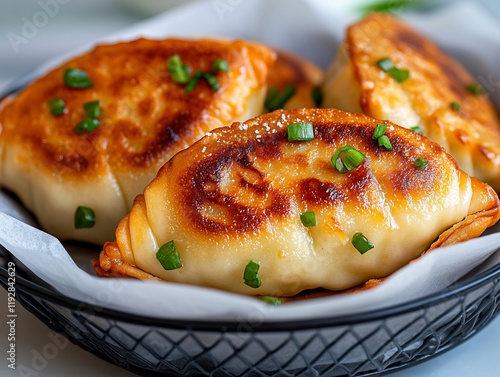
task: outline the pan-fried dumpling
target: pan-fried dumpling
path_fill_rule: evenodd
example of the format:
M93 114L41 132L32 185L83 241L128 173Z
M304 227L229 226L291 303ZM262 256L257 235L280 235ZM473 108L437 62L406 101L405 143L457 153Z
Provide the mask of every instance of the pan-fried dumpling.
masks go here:
M457 161L460 167L470 174L490 184L500 193L500 128L494 108L472 76L458 63L442 51L433 43L391 15L375 13L348 28L345 42L338 52L337 57L327 73L324 88L324 106L355 112L361 112L377 119L386 119L408 128L419 126L424 135L443 146Z
M308 289L344 290L374 278L385 277L428 250L478 236L499 219L499 200L493 189L459 169L454 160L444 149L427 138L388 122L380 122L366 116L329 109L297 109L276 111L247 121L213 131L198 142L175 156L161 168L157 176L136 199L131 211L120 223L116 232L116 241L106 243L99 259L92 262L99 276L127 276L193 284L253 295L291 296Z
M313 108L319 106L321 101L320 87L324 78L323 70L317 65L301 56L289 51L281 50L275 50L277 54L277 59L270 71L268 79L268 93L266 100L266 110L271 111L278 109ZM277 96L273 98L273 94Z
M154 177L161 166L173 155L191 144L213 128L230 125L234 121L262 114L268 71L275 59L275 52L262 45L243 41L195 40L151 40L141 39L131 42L97 46L94 50L65 63L30 85L14 98L6 99L0 114L0 184L14 192L29 209L33 211L44 230L62 239L73 239L101 244L112 237L117 224L129 211L134 199ZM75 229L75 215L82 219L79 223Z

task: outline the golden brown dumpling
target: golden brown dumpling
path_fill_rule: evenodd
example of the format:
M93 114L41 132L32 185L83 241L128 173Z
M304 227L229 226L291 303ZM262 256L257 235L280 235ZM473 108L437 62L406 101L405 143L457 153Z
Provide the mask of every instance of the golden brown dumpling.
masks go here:
M443 146L457 161L460 167L470 174L488 183L500 193L500 128L495 110L473 78L461 65L443 52L433 43L392 16L377 13L367 17L348 28L345 42L339 50L335 61L327 72L324 88L324 106L355 112L361 112L377 119L386 119L408 128L419 126L424 135ZM396 77L404 70L408 71L410 77L399 76L400 83L385 67L386 72L376 63L384 59L396 67Z
M389 150L372 137L379 121L364 116L331 109L299 109L273 112L232 126L215 130L165 164L143 194L137 197L129 215L122 220L116 231L116 241L106 243L99 259L92 262L99 276L129 276L144 279L157 279L205 286L252 295L291 296L308 289L323 288L330 290L348 289L374 278L385 277L430 249L478 236L499 219L499 202L496 193L488 186L460 170L451 156L440 146L414 132L387 122L385 133L393 148ZM315 139L306 141L288 141L288 125L304 122L313 129ZM315 226L305 227L300 214L313 211L317 222ZM338 155L345 165L332 166L331 157L341 148L356 152L343 152ZM174 265L164 266L161 261L166 252L172 258L179 256ZM257 265L260 287L251 279ZM369 241L375 247L365 251ZM244 270L250 275L245 283ZM361 243L354 247L353 238Z
M27 87L14 98L7 99L0 113L0 184L16 193L22 201L36 216L44 230L60 238L102 243L111 238L118 223L129 211L134 199L155 176L159 168L173 155L191 144L213 128L227 125L262 113L268 72L275 59L275 53L263 45L243 41L195 40L151 40L142 39L130 42L98 46L93 50L66 63L50 72ZM202 78L191 92L186 91L187 84L175 83L167 65L168 59L177 54L190 71L190 76L194 77L198 71L213 74L218 81L219 90L212 88L207 79ZM68 68L83 70L92 82L92 87L76 88L64 84L63 77ZM74 222L75 211L79 205L94 210L96 222L92 228L75 229ZM53 99L62 99L65 104L64 114L56 116L52 114L48 102ZM91 132L74 128L85 118L93 127L95 118L101 124ZM213 63L221 58L229 64L229 72L213 69ZM85 109L84 104L98 100L102 114L87 114L97 109Z

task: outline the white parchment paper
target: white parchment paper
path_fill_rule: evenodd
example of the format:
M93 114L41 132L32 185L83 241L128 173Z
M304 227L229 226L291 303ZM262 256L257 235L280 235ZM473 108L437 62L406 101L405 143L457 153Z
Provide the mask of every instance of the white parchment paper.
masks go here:
M249 316L265 321L307 319L363 312L392 306L440 291L471 271L475 273L500 263L500 234L494 228L491 234L455 246L438 249L401 269L376 288L363 292L309 300L280 306L271 306L253 298L201 287L169 283L146 282L124 279L100 279L88 273L92 254L80 251L69 253L57 239L31 226L34 222L17 203L0 191L0 243L37 276L65 295L81 301L131 313L162 318L212 320L248 320ZM318 0L286 1L244 0L240 1L202 1L193 3L135 26L101 41L111 42L142 37L161 38L169 36L220 36L260 41L301 54L325 68L330 64L344 35L345 27L360 15L336 1ZM500 25L472 2L460 2L430 13L403 15L409 23L441 45L444 49L462 62L482 85L495 104L500 109L500 41ZM78 50L71 52L50 62L33 75L39 75L69 57L90 47L84 46ZM227 4L222 9L219 3Z

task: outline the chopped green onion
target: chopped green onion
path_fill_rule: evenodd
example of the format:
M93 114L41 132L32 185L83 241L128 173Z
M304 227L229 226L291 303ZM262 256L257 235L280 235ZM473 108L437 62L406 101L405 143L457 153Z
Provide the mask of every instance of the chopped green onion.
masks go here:
M317 225L317 221L315 213L311 211L309 211L301 214L300 215L300 219L302 223L305 227L310 227L315 226Z
M203 77L204 73L201 71L197 71L189 81L188 85L185 87L184 91L187 92L191 92L196 86L201 78Z
M65 114L67 110L65 106L65 102L60 98L54 98L49 101L48 100L48 105L51 111L52 115L57 116Z
M98 119L87 117L77 124L77 126L73 128L73 131L78 134L86 132L90 132L94 130L100 126L100 122Z
M96 118L100 116L101 116L101 114L100 101L92 101L84 103L83 107L86 112L87 116L90 118Z
M400 83L405 81L410 77L410 73L409 70L404 69L400 69L396 67L393 67L387 71L393 79Z
M85 71L78 69L70 68L64 69L64 74L63 76L65 85L71 88L80 89L88 88L93 86L93 84Z
M264 105L270 111L272 111L283 108L288 100L295 94L296 90L292 85L287 85L281 93L276 87L270 88L267 94Z
M258 263L252 260L246 265L244 272L244 276L243 276L245 284L253 288L258 288L260 287L262 283L261 279L258 275L258 272L260 267Z
M418 125L416 126L411 127L411 130L418 134L423 135L423 132L421 128Z
M341 173L344 174L351 170L360 166L363 161L365 157L361 152L357 150L350 146L345 146L338 149L332 157L331 162L332 166Z
M386 150L392 150L393 148L391 143L387 135L382 135L382 136L378 138L378 144L379 146L383 146Z
M381 59L376 62L376 65L385 72L386 72L394 79L398 82L400 83L407 80L409 78L410 74L409 70L397 68L394 64L390 58L386 57Z
M417 158L414 162L414 166L418 169L424 169L428 164L428 160L423 158Z
M90 208L82 206L78 206L76 210L74 216L74 226L76 229L85 228L92 228L95 224L96 220L96 216L94 211Z
M262 301L263 301L269 304L276 305L280 305L282 304L282 300L278 298L269 296L263 296L261 297Z
M289 141L308 141L314 139L314 135L313 124L310 122L301 122L297 123L293 123L288 126L287 131Z
M476 96L483 94L483 89L480 85L475 83L471 83L466 86L467 90L472 94Z
M323 95L322 91L320 87L314 87L312 90L312 94L311 92L314 101L317 107L320 107L322 103L323 99Z
M190 75L189 68L186 64L183 64L181 59L179 55L177 54L171 56L167 61L167 67L170 74L172 78L175 83L183 84L188 83L190 79Z
M376 65L385 72L386 72L390 69L395 67L391 59L387 57L381 59L376 62Z
M171 240L159 248L156 254L157 259L165 270L172 270L181 268L183 266L180 257L173 240Z
M461 110L461 104L455 101L453 102L451 102L450 105L454 110L459 111Z
M357 249L360 254L363 254L375 247L374 246L362 233L358 232L353 235L351 243Z
M227 61L219 58L220 59L216 59L213 64L212 70L215 71L229 72L229 65Z
M214 91L217 91L220 87L218 80L216 76L210 73L204 73L203 76L210 86Z
M372 138L376 140L380 138L384 133L387 127L386 125L382 124L377 124L374 130L374 132Z

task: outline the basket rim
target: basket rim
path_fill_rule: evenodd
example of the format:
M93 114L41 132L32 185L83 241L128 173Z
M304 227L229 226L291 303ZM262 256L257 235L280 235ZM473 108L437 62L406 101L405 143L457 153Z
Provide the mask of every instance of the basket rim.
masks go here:
M379 320L384 320L388 318L428 308L450 299L463 297L468 293L487 285L500 277L500 263L479 274L460 280L443 290L420 298L393 306L354 314L347 314L330 317L322 317L306 319L265 321L257 323L245 322L245 329L249 327L256 332L295 331L316 328L358 324ZM90 313L99 317L126 322L131 324L180 329L188 329L203 331L240 331L243 321L225 320L196 320L152 317L108 308L100 305L87 303L74 299L52 289L41 285L22 276L16 271L16 290L21 298L25 295L44 300L56 305L75 311ZM3 263L0 267L0 283L6 290L9 277L7 269ZM12 258L12 254L4 248L7 254L7 260Z

